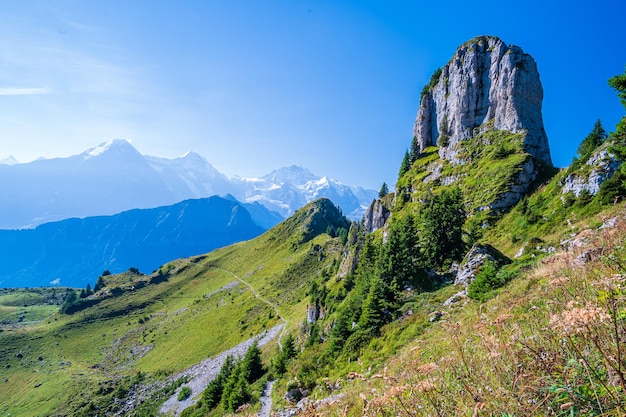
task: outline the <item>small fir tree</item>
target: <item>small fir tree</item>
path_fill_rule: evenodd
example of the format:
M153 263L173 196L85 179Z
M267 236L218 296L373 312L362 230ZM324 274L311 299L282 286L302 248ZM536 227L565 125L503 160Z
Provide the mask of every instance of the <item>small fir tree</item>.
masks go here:
M581 159L585 159L589 157L593 152L596 149L606 140L607 134L601 124L601 121L598 119L595 123L594 127L592 131L581 143L578 149L578 155Z
M399 178L403 177L405 173L409 171L411 167L411 158L409 153L408 150L406 150L401 165L399 173Z
M383 182L378 194L379 198L382 198L389 193L389 190L387 185L386 182Z

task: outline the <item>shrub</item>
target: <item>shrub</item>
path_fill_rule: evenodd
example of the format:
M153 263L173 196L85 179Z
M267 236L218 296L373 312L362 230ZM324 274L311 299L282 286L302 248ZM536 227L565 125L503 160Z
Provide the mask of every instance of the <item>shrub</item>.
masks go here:
M488 260L483 265L474 279L468 286L468 297L482 302L490 298L492 294L492 291L502 286L511 280L515 275L517 268L513 265L507 265L498 270L498 267L496 263Z
M179 392L178 397L178 401L183 401L190 397L192 393L192 391L190 387L188 386L183 386Z

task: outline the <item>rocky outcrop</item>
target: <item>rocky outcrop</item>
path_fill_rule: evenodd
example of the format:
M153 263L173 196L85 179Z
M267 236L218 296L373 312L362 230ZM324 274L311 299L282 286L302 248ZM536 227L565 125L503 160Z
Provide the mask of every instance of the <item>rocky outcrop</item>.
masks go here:
M622 161L617 160L614 155L609 152L606 147L602 147L591 155L584 167L576 172L572 173L566 177L563 184L562 193L565 194L572 192L574 196L579 197L581 193L586 192L592 196L598 193L603 182L612 177L616 171L620 168Z
M364 228L366 232L371 233L378 229L384 227L391 213L389 209L383 205L382 200L373 200L366 212L363 219Z
M439 144L441 157L456 163L463 162L456 159L458 143L487 130L503 130L515 133L525 131L524 149L535 158L551 165L550 151L543 123L541 110L543 91L535 61L519 47L507 44L495 37L483 36L471 40L459 47L450 61L442 68L438 78L434 79L432 85L426 88L422 97L414 127L415 139L421 152L428 146Z
M528 158L521 166L513 181L506 192L500 195L494 202L489 205L490 209L502 211L514 206L517 202L521 200L530 187L531 183L537 178L538 172L532 158Z
M454 284L461 284L465 286L469 285L485 262L489 261L497 263L503 263L504 259L503 255L499 253L496 249L489 245L475 244L465 256L458 270Z

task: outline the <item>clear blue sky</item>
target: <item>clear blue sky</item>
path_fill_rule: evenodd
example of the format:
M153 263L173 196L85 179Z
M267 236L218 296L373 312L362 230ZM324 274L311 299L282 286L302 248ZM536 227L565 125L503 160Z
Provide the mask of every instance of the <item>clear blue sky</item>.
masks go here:
M609 77L623 72L626 61L626 1L450 1L446 2L341 0L167 1L69 0L47 1L1 1L0 7L0 159L12 154L22 162L44 157L69 156L114 138L128 138L142 153L173 158L193 149L227 175L258 176L285 165L297 164L344 182L377 189L383 181L393 185L405 149L409 146L421 89L435 69L445 64L460 44L473 37L486 34L498 36L505 42L519 45L537 61L544 88L544 120L555 164L563 167L570 162L580 142L600 117L606 129L611 131L624 112L614 92L606 85Z

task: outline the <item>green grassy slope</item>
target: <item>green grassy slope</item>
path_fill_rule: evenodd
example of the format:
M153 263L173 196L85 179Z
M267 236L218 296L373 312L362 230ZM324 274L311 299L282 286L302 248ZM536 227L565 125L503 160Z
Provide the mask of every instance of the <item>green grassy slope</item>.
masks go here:
M106 287L94 296L103 300L71 315L54 314L39 323L18 327L4 325L0 334L1 357L0 361L2 397L0 412L18 416L69 414L96 415L95 406L101 406L100 414L115 412L114 398L123 398L126 390L136 382L147 385L219 353L282 322L269 303L276 305L281 316L287 320L287 328L295 331L306 310L307 282L324 271L337 269L342 251L338 240L325 234L328 225L342 227L348 225L330 202L322 200L307 205L292 218L254 240L233 245L202 256L174 261L161 267L160 271L150 276L128 273L105 277ZM236 278L240 278L254 288L259 297ZM120 294L106 297L110 293Z

